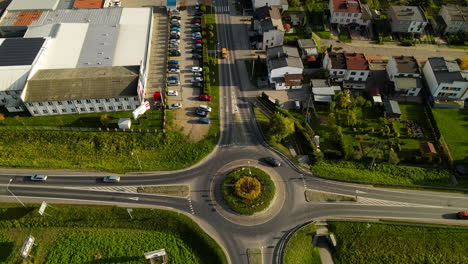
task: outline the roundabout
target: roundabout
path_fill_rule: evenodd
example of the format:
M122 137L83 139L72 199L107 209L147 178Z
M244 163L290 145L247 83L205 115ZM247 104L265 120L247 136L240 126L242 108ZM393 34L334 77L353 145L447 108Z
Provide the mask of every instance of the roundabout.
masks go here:
M275 217L283 207L285 195L285 189L284 184L279 175L273 168L266 166L255 160L238 160L230 163L221 168L217 173L211 184L211 192L212 198L218 202L218 206L217 210L220 215L231 222L236 224L250 226L263 224Z

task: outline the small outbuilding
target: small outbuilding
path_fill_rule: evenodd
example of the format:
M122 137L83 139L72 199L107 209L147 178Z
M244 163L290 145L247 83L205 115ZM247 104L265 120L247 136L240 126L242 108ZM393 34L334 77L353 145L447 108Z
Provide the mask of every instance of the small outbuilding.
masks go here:
M118 122L118 125L119 129L130 129L131 127L131 119L129 118L120 118Z
M384 100L384 107L385 113L384 111L385 118L386 118L390 120L399 120L401 116L401 111L398 102L393 100Z
M433 156L437 154L437 152L433 144L434 143L426 142L420 144L421 154L424 156Z

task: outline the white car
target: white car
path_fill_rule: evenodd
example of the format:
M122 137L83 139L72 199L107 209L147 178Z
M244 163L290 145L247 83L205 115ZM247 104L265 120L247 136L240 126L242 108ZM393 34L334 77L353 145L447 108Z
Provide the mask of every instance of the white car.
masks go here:
M200 32L196 32L191 34L193 35L191 36L197 36L201 37L201 33Z
M210 107L206 105L199 105L199 108L204 110L205 111L211 112L212 111L211 107Z
M169 73L180 73L180 69L172 68L171 68L166 71Z
M31 176L30 179L32 181L46 181L48 177L47 175L46 175L35 174Z
M198 82L202 82L203 80L203 78L201 77L194 77L196 78L192 78L191 81L193 83Z
M170 43L169 46L171 48L179 48L179 44L177 43Z
M178 92L173 90L168 90L168 96L177 96L178 94Z
M171 39L170 42L171 44L175 43L180 44L180 40L175 39Z
M175 9L170 12L173 14L180 14L180 11L177 9Z
M175 104L171 104L167 107L170 109L178 109L182 108L182 104L180 103L173 103Z
M170 35L176 36L174 35L180 36L180 32L178 31L172 31L171 30Z
M203 71L202 67L192 67L191 71L194 72L202 72Z

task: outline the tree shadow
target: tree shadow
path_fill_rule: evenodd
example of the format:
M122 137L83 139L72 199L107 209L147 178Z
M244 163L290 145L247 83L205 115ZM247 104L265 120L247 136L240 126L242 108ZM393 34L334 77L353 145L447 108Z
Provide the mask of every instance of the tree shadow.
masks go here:
M27 208L21 207L15 207L11 208L8 208L7 210L0 214L0 220L10 220L19 219L25 216L31 212L36 208L32 207L25 207Z
M13 250L14 246L14 242L1 242L0 245L0 263L6 263L6 261L11 254L11 253Z

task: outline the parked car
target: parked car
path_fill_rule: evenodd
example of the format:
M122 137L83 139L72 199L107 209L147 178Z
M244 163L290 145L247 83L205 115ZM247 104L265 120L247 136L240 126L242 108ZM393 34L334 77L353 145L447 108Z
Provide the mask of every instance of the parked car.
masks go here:
M182 54L178 51L170 51L169 55L170 53L170 56L179 56Z
M172 12L170 13L175 14L180 14L180 11L177 9L175 9L170 11Z
M170 22L171 23L180 23L180 19L174 18L172 18Z
M169 80L168 82L168 86L175 86L180 85L180 82L177 80Z
M171 31L170 34L172 36L176 35L179 36L180 36L180 32L178 31Z
M201 44L202 42L202 40L195 40L194 39L193 44Z
M199 123L206 124L210 124L210 119L206 118L200 118L199 121Z
M193 44L192 47L192 49L201 48L203 47L201 43L196 43L198 44Z
M179 64L179 61L177 60L171 60L166 63L173 64Z
M170 42L171 43L176 43L180 44L180 40L175 39L171 39Z
M199 105L199 108L209 112L213 111L212 110L212 108L206 105Z
M171 47L170 52L175 52L173 51L178 52L180 53L180 49L178 48L172 48Z
M200 16L204 14L203 13L201 10L197 10L195 13L196 16Z
M191 70L193 72L202 72L203 70L203 68L201 67L192 67Z
M193 77L203 77L203 74L199 72L195 72L194 74L193 72Z
M48 177L47 175L35 174L31 176L30 179L32 181L46 181Z
M191 24L192 29L193 28L197 27L201 27L201 24L199 23L195 23Z
M202 53L202 49L194 49L190 51L192 52L190 53L195 53L201 55Z
M468 212L458 212L457 214L457 218L460 219L468 219Z
M192 40L196 40L201 39L203 38L200 36L192 36Z
M169 64L168 67L168 69L179 69L180 67L180 65L176 64Z
M182 104L180 103L176 103L168 105L168 109L178 109L182 108Z
M173 16L172 15L171 20L174 19L179 20L180 22L181 18L180 16Z
M103 182L108 183L115 183L120 182L120 176L107 176L103 178Z
M194 15L193 19L202 19L201 15Z
M178 94L178 92L173 90L168 90L168 96L177 96Z
M191 29L192 33L201 33L201 28L200 27L196 27Z
M172 33L173 31L178 32L179 32L182 30L178 27L172 27L171 29Z
M198 2L195 4L195 9L198 10L199 10L200 6Z
M180 27L180 23L178 22L171 22L170 26L173 27Z
M191 24L201 24L201 19L197 18L194 18L191 22Z
M168 68L167 72L170 73L180 73L180 69L174 68Z
M167 77L168 82L170 80L178 80L179 79L178 76L171 76Z
M202 55L198 54L194 54L193 56L192 54L192 59L202 59Z
M169 48L179 48L179 44L177 43L170 43L169 46Z
M196 114L203 117L207 117L209 113L208 112L201 109L199 109L197 108L195 112L196 112Z
M263 161L269 164L274 167L278 167L281 166L281 163L277 160L272 157L267 157L263 159Z
M171 34L170 39L174 39L179 40L180 38L180 36L178 35L172 35Z
M211 101L212 99L212 97L206 94L202 94L199 96L199 100L204 101Z
M198 82L194 83L192 83L192 87L199 88L203 89L204 87L204 85L202 83Z
M192 78L191 81L193 83L198 82L202 82L203 80L203 78L201 77L194 77L196 78Z

